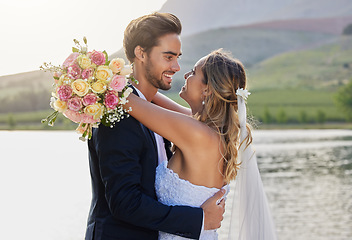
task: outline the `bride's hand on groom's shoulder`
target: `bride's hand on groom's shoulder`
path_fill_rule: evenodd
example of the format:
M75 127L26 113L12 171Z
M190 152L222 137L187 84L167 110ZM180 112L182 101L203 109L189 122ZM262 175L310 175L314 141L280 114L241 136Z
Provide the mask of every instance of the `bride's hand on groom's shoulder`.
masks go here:
M219 204L217 203L219 199L221 199L224 195L226 191L223 189L219 191L201 205L202 210L203 208L204 214L204 230L208 230L220 228L221 226L221 222L223 219L223 215L225 211L225 201L221 200Z

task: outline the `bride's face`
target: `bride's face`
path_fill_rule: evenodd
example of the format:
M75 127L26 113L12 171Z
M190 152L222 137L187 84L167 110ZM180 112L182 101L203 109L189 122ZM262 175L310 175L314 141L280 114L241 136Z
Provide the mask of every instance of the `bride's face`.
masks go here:
M181 98L182 98L189 104L192 109L192 111L194 110L198 111L200 108L205 97L205 92L207 88L207 86L204 82L204 76L201 68L204 63L205 59L206 58L201 58L196 64L192 70L188 72L184 75L185 81L185 83L181 90L179 94Z

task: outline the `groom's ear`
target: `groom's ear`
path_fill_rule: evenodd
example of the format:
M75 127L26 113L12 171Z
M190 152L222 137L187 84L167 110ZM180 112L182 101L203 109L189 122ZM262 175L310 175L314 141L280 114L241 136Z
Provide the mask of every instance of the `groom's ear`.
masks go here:
M135 47L134 52L135 55L137 59L141 60L139 61L144 61L145 55L144 49L140 46L139 45Z

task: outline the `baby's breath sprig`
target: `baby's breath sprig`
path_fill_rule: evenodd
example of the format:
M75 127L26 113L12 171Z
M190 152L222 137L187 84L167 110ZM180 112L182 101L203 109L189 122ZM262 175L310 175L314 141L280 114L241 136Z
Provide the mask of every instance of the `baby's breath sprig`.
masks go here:
M39 68L45 72L49 71L52 72L56 72L63 71L62 67L61 66L57 66L53 65L50 61L49 63L45 62L44 61L43 66L42 64Z
M78 52L82 54L86 54L87 52L88 47L87 42L87 41L86 37L83 37L83 39L85 46L82 46L78 40L76 39L73 40L76 46L77 47L72 47L72 52Z
M128 111L129 112L132 110L130 109L125 109L121 106L118 106L116 109L112 110L113 109L107 110L106 114L102 117L101 122L106 126L110 126L108 127L112 128L116 125L115 124L119 122L126 117L129 117Z

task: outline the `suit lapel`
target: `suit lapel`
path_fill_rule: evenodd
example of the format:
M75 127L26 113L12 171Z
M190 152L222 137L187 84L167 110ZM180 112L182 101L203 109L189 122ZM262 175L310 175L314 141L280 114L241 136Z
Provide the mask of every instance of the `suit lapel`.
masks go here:
M154 132L149 129L143 125L147 130L149 134L149 135L151 138L152 139L155 150L157 151L157 145L155 137Z
M139 124L141 125L143 132L144 130L145 135L150 137L154 147L154 149L156 153L156 160L158 163L158 156L157 145L155 137L154 132L153 132L142 124L142 123ZM140 97L138 93L135 88L131 84L130 87L132 87L133 91L134 94Z

